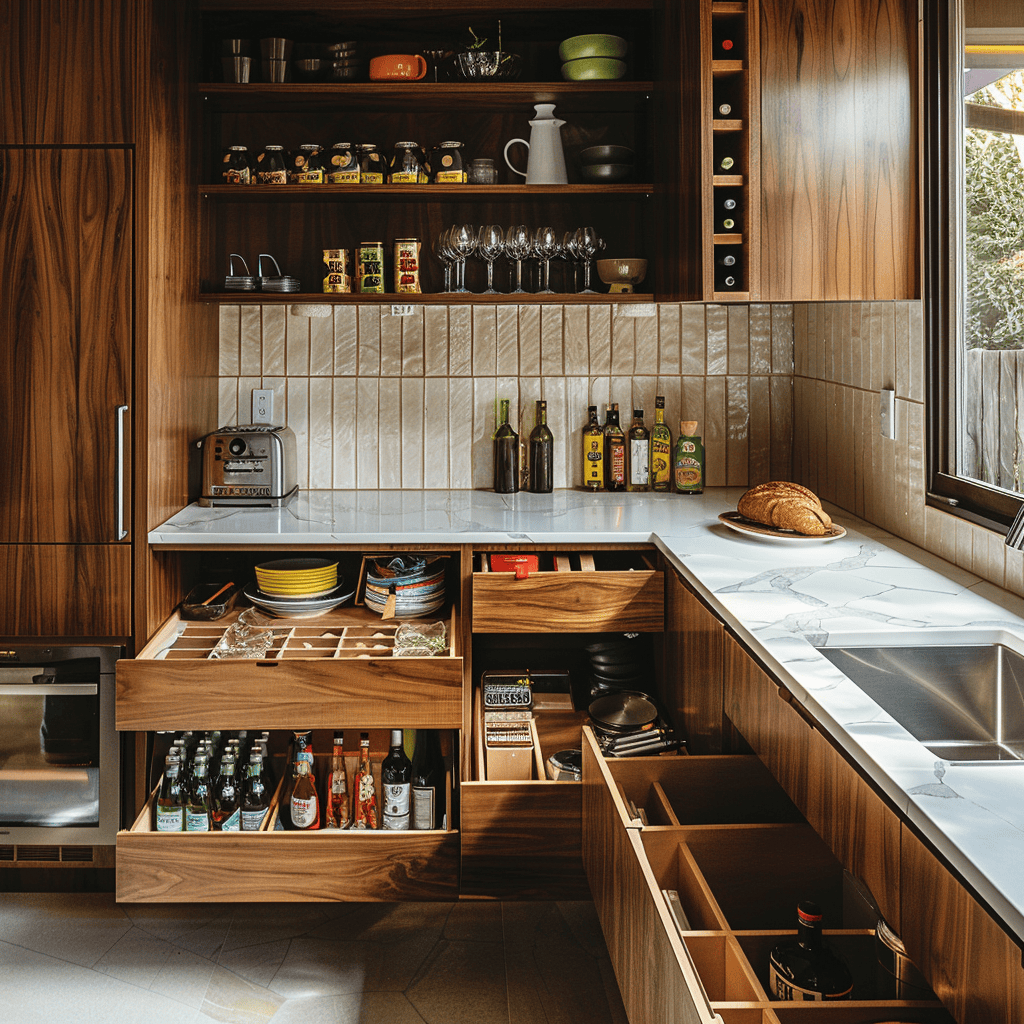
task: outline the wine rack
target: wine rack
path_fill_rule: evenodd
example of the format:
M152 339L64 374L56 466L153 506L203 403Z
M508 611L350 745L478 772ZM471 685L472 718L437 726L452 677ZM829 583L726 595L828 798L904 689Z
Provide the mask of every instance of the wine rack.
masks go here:
M703 271L703 293L706 301L750 301L759 298L759 234L760 214L759 133L760 111L759 82L759 10L757 0L702 0L700 33L702 61L701 120L704 159L702 171Z

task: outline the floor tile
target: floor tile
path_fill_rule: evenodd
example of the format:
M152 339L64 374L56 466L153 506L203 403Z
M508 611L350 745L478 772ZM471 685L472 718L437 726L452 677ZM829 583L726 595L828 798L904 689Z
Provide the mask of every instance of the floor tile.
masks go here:
M218 960L218 964L252 983L261 987L268 988L277 971L284 960L290 946L290 940L286 939L272 942L260 943L222 952Z
M198 1019L216 1020L225 1024L263 1024L271 1019L285 1002L285 998L253 984L221 967L215 967Z
M443 937L452 941L475 942L502 942L501 904L493 901L467 901L455 904L452 908L444 928Z
M379 983L382 952L381 946L375 943L301 938L292 941L288 952L269 986L271 991L287 998L350 993L376 989Z
M145 989L150 988L170 955L176 948L172 944L133 927L114 944L94 966L94 970Z
M499 942L456 942L441 940L429 956L405 994L427 1024L508 1024L508 998L505 980L504 949Z
M273 1024L423 1024L423 1019L402 993L383 992L317 997L288 1000L273 1018Z
M211 960L184 949L176 948L167 959L157 977L149 987L152 991L165 995L195 1009L199 1009L203 1005L216 964Z
M239 906L232 921L224 946L225 951L281 939L289 939L305 935L323 926L327 918L323 911L315 904L248 904Z

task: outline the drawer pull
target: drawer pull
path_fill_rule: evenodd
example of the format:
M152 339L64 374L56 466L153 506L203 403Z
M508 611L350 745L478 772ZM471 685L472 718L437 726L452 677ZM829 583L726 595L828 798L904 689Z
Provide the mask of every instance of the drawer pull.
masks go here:
M797 714L810 728L815 729L817 725L815 720L799 701L796 700L792 693L780 686L778 689L778 695L780 699L791 707Z

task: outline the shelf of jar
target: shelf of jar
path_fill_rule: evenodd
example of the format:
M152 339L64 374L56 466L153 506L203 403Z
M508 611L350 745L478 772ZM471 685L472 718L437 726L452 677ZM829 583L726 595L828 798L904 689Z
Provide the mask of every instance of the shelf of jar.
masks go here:
M200 83L198 91L208 110L214 112L337 111L340 105L363 112L407 112L411 109L449 109L457 102L459 111L483 112L508 109L519 104L554 103L571 111L629 111L652 94L654 83L650 81L537 82L455 82L435 83L424 80L419 82L259 83Z
M654 193L655 185L648 183L541 185L471 185L467 184L323 185L199 185L201 198L223 202L255 203L268 202L317 202L339 200L384 201L409 200L420 203L429 198L450 202L483 197L517 199L532 196L552 195L560 198L609 199L634 196L648 197ZM715 183L733 184L734 177L741 183L742 176L716 176Z
M280 12L286 8L289 13L313 12L318 13L335 11L358 15L366 15L368 11L365 0L327 0L288 2L281 0L198 0L197 7L200 11L235 11L246 13L263 11ZM650 11L653 7L653 0L574 0L570 3L562 2L559 6L588 11ZM493 15L495 11L494 0L444 0L434 9L447 15L458 15L476 13ZM424 0L389 0L389 4L373 9L373 17L378 20L413 14L420 15L424 13ZM549 12L553 6L549 0L501 0L500 9L504 13L525 12Z
M494 294L472 293L389 293L377 294L349 293L343 294L236 292L201 292L198 300L204 303L223 305L307 305L330 304L388 304L398 306L432 304L501 304L510 305L546 304L565 305L607 303L615 305L653 304L656 300L654 294L568 293L538 294L534 293L498 293ZM732 297L739 293L725 293Z

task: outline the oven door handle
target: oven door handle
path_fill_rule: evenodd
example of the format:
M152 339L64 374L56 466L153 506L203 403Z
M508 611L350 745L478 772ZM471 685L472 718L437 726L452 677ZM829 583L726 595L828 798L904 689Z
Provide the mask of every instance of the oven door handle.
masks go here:
M59 696L96 695L98 691L97 684L82 683L60 684L5 683L0 680L0 696Z

